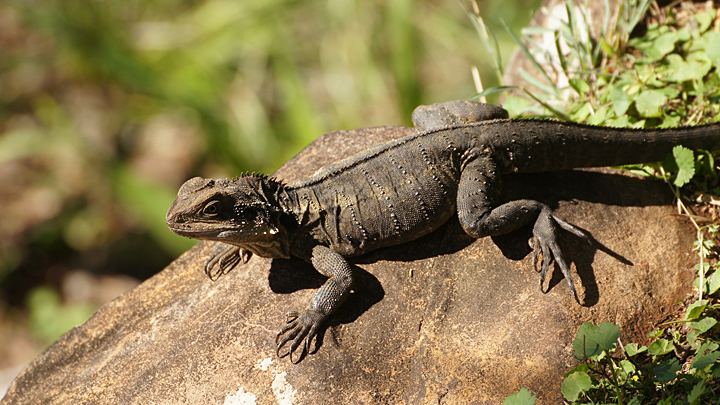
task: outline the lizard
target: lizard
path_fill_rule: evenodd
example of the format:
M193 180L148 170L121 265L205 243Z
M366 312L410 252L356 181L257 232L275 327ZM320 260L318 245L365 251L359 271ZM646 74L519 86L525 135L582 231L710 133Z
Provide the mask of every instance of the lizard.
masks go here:
M540 289L553 260L560 269L576 301L580 302L568 266L556 239L561 229L590 241L582 230L556 216L550 207L541 202L527 199L501 202L499 193L503 176L519 172L537 172L578 168L612 166L660 161L678 144L695 149L720 150L720 123L664 129L632 129L605 127L542 119L510 119L506 110L495 105L459 100L419 107L411 115L416 130L413 134L371 147L353 156L323 167L306 179L290 184L265 175L251 173L232 179L192 178L182 185L166 216L166 223L174 233L191 238L220 242L203 266L205 272L213 281L255 255L267 258L299 258L308 262L327 279L314 295L307 309L286 313L286 323L275 338L276 354L293 362L293 355L304 342L303 353L309 353L311 341L325 320L338 309L350 292L353 282L353 272L348 259L379 248L408 242L432 232L456 214L463 230L474 238L506 234L526 225L532 225L533 266L540 269Z

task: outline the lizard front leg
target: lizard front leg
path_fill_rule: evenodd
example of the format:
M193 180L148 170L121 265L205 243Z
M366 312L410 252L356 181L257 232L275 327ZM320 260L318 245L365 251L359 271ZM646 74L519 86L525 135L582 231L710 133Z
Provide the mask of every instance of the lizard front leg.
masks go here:
M342 304L349 294L353 281L353 276L351 266L342 256L325 246L319 245L312 248L310 261L317 271L329 278L316 293L311 301L309 308L301 312L292 311L286 314L287 324L276 336L277 354L279 358L289 355L292 363L292 354L305 339L304 351L309 352L311 340L317 333L321 323ZM289 351L281 356L281 349L292 340Z
M550 207L540 202L528 199L512 201L496 206L500 188L499 176L489 151L470 150L466 153L458 187L457 202L459 220L466 233L477 238L505 234L533 222L533 263L536 269L540 253L543 257L540 279L541 290L550 264L553 258L560 268L577 302L580 303L569 269L557 242L558 226L582 238L587 239L586 235L576 227L563 221L554 215Z
M204 272L212 281L216 281L221 276L229 272L240 263L244 264L248 262L252 255L251 252L238 246L225 243L216 243L213 252L204 263Z

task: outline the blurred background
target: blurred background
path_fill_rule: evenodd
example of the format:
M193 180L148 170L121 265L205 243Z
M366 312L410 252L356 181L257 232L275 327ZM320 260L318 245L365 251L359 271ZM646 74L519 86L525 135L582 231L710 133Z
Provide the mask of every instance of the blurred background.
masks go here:
M476 94L470 67L477 66L486 88L498 84L494 64L471 20L471 4L463 1L415 0L360 1L346 0L6 0L0 3L0 380L14 377L21 367L66 330L85 321L97 308L159 271L196 242L173 235L164 225L164 216L180 185L191 176L230 177L247 170L270 173L325 131L380 125L410 124L409 116L416 105L470 97ZM514 47L500 20L517 32L528 23L541 0L479 0L479 9L506 63Z

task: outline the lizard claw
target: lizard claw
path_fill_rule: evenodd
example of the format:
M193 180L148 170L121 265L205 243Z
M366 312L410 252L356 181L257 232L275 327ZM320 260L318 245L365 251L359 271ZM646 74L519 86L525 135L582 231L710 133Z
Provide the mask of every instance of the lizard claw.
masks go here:
M289 355L290 361L294 364L298 364L293 359L292 355L301 344L305 341L303 352L298 362L302 359L303 355L309 353L311 339L316 336L320 325L325 318L321 313L308 309L299 313L295 311L286 314L286 320L287 324L277 335L275 341L277 346L276 353L278 357L282 358ZM280 352L288 342L291 342L288 352L281 354Z
M221 276L228 273L240 263L246 264L252 256L252 253L237 246L223 243L217 243L215 247L214 251L204 264L204 272L212 281L216 281Z
M544 207L539 216L533 229L533 236L532 243L534 251L533 258L533 265L537 272L540 253L543 258L540 270L540 290L544 293L548 292L543 289L543 286L548 268L553 260L557 263L561 270L576 301L582 305L578 297L577 292L568 267L561 250L557 242L557 236L558 226L591 243L589 238L578 228L560 219L553 215L549 207Z

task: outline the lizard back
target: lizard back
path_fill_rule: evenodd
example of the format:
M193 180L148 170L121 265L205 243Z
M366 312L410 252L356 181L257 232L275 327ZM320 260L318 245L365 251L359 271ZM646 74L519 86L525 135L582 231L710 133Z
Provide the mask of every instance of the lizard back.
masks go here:
M296 194L302 211L311 216L308 222L319 223L313 230L322 234L316 236L345 256L357 255L380 247L394 245L415 239L432 231L444 223L454 212L458 180L460 173L459 157L463 150L462 143L452 137L453 133L448 131L431 131L414 134L372 147L350 158L339 161L323 168L305 180L286 186L287 192Z

